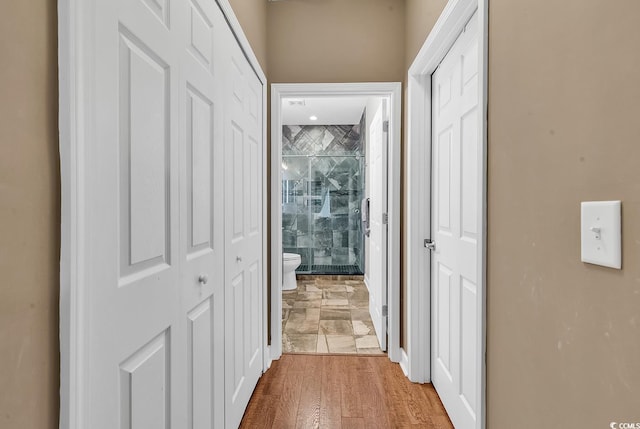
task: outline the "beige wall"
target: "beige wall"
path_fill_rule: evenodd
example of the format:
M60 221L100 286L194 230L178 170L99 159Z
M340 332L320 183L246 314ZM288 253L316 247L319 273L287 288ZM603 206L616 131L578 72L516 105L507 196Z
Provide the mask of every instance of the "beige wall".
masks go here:
M56 0L51 0L5 2L0 17L0 120L0 426L4 429L41 428L56 428L58 420L58 391L59 369L58 351L59 237L59 193L57 115Z
M407 71L440 15L448 0L406 0L405 45L405 71Z
M324 0L320 1L289 1L271 2L268 6L268 47L269 81L276 83L313 82L355 82L378 81L401 81L403 76L404 18L404 0Z
M640 70L639 29L640 3L634 1L573 0L553 3L506 0L490 0L488 190L488 428L604 428L611 422L640 421L640 264L640 167L640 86L636 83ZM601 268L580 262L579 231L580 200L623 200L623 271ZM407 0L407 57L421 45L425 36L411 28L419 21L417 13L410 13L411 4L427 2ZM427 11L420 15L425 27L431 27L434 16Z
M618 0L615 5L597 0L573 0L550 4L520 0L491 0L489 82L488 386L488 428L605 427L611 421L639 421L640 402L640 238L640 141L640 87L636 81L640 71L639 28L640 4L634 0ZM58 418L58 328L59 188L57 140L56 1L7 2L0 18L0 95L0 274L0 428L56 428ZM231 0L260 63L274 82L400 81L444 5L444 0L338 0L266 3ZM622 272L588 265L579 262L579 201L616 198L623 201L624 266Z
M640 421L640 109L640 49L639 2L632 0L605 2L598 0L573 0L552 3L506 0L491 0L490 17L489 103L488 370L489 424L495 428L517 425L522 428L561 427L607 428L610 421ZM601 268L580 262L580 201L619 199L623 200L623 271Z
M264 72L267 73L267 0L229 0L233 10L240 23L247 38Z

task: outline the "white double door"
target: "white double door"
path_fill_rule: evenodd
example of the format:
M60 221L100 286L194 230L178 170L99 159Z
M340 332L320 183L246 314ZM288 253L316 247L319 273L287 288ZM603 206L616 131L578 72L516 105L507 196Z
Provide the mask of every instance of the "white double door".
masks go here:
M482 419L481 389L482 363L481 343L482 335L482 279L479 238L482 226L481 200L482 196L482 161L480 157L480 118L478 60L478 18L476 13L432 76L432 162L433 170L431 232L436 245L432 255L432 381L455 427L462 429L481 427Z
M83 139L81 190L84 223L80 226L83 254L83 311L78 322L82 328L82 377L75 389L81 404L81 428L217 428L237 426L262 369L262 124L262 86L238 45L216 2L208 0L132 0L90 1L83 5L86 21L84 44L86 80L84 84L86 133Z

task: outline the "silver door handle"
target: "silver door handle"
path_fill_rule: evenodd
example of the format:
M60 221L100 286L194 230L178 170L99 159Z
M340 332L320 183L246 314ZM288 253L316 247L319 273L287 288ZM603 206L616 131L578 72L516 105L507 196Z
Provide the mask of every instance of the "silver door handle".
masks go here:
M431 251L435 251L436 247L435 241L434 241L431 239L425 239L424 242L424 247Z
M208 276L204 274L198 277L198 282L203 285L206 285L208 282Z

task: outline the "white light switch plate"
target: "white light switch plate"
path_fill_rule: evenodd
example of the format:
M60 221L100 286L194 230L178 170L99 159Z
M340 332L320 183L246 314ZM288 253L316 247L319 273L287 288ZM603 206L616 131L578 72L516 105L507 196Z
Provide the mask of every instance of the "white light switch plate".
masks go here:
M621 201L597 201L593 202L581 202L581 257L583 262L600 265L608 267L620 269L622 256L621 245Z

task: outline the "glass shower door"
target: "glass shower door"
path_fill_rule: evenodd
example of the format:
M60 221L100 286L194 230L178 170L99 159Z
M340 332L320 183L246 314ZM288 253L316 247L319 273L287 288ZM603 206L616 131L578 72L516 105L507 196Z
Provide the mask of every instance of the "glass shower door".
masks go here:
M293 253L301 255L301 263L296 272L310 272L312 261L311 251L312 247L312 236L309 230L309 195L308 191L309 183L309 162L306 156L284 156L282 164L283 173L282 190L282 220L283 252L288 253Z
M327 274L362 274L364 243L360 219L360 204L364 191L364 157L355 155L288 155L283 157L282 207L283 215L283 246L284 252L301 254L302 263L296 271L300 273Z
M325 178L321 172L323 164L322 159L316 156L311 156L309 159L309 165L310 177L309 181L310 205L310 216L309 220L310 230L313 237L311 255L313 262L311 268L311 272L315 274L322 274L327 273L326 267L331 265L333 239L331 234L332 212L330 197Z
M319 274L362 274L363 239L360 218L360 203L363 193L363 157L350 155L317 155L309 158L310 190L313 196L313 204L309 221L310 229L313 234L313 249L310 255L313 259L312 272Z

